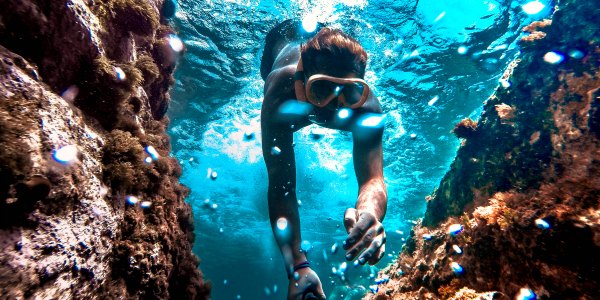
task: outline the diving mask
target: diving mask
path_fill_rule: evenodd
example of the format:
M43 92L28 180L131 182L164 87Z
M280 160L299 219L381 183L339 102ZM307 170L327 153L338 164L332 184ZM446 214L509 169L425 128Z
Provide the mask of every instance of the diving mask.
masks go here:
M318 74L310 76L307 81L304 76L301 59L294 77L296 96L299 101L307 101L320 108L327 106L331 102L336 99L345 107L353 109L360 107L365 103L368 98L370 91L368 84L363 80L359 78L343 78L330 76L322 74Z

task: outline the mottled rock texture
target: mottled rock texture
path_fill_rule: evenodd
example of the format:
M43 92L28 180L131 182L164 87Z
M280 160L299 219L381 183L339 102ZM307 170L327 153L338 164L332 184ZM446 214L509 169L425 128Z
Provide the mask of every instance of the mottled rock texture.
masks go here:
M414 228L411 239L395 263L384 270L380 276L388 275L391 280L380 286L377 295L370 294L367 299L514 299L522 288L529 288L541 299L600 299L600 129L600 27L600 1L560 0L551 21L537 22L525 29L531 33L521 41L522 56L509 67L503 78L512 83L509 88L499 87L493 96L485 102L482 116L477 123L464 119L454 132L464 140L450 169L430 198L423 222ZM562 54L566 60L556 64L547 63L543 57L550 51ZM450 235L446 229L452 224L461 224L465 230L455 236ZM463 267L463 273L455 274L450 266L454 261ZM537 219L548 222L550 228L544 229L543 222L536 226ZM424 239L423 234L431 234L431 239Z
M169 122L165 115L169 102L168 91L174 80L172 75L179 52L169 47L169 36L173 33L161 11L172 13L160 0L145 1L127 0L0 0L0 23L0 299L207 299L210 287L205 284L197 267L199 260L190 252L194 237L191 209L183 200L189 191L177 181L182 171L176 160L169 157L170 141L164 130ZM78 150L71 163L59 163L52 156L65 145ZM146 146L153 146L159 155L149 162ZM146 205L126 203L127 196L135 196Z

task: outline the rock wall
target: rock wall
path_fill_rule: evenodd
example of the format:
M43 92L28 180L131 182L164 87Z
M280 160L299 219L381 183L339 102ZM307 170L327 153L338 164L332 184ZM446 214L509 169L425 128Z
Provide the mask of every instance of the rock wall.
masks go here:
M194 237L191 207L183 201L189 191L178 182L182 169L174 158L169 157L170 142L165 130L169 120L165 116L177 58L185 50L167 22L173 11L173 1L95 0L1 0L0 20L0 299L7 299L207 299L210 290L197 267L199 260L190 252Z
M525 28L528 33L521 41L522 55L506 71L496 92L484 103L484 110L479 121L465 120L456 125L455 134L462 139L462 145L449 171L431 196L422 224L415 226L410 240L396 262L380 273L378 292L368 295L366 299L515 299L596 299L600 298L600 214L600 37L600 1L560 0L551 21L536 22Z

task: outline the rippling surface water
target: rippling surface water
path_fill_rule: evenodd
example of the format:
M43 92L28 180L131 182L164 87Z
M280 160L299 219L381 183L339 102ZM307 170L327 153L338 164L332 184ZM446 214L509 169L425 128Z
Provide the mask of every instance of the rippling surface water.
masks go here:
M459 142L450 132L455 123L466 117L477 118L483 101L493 92L504 69L518 54L517 43L522 27L549 14L552 0L503 1L499 0L386 0L280 1L234 0L202 1L180 0L175 22L188 51L178 66L170 111L173 154L183 163L184 171L181 181L193 190L188 199L193 208L196 226L196 239L194 250L202 260L200 266L208 280L213 282L213 299L284 299L287 287L284 266L270 229L266 204L267 177L260 146L260 110L263 84L259 72L264 37L270 28L285 19L311 16L349 33L360 41L369 54L366 80L375 90L387 115L384 139L384 173L389 195L388 213L383 223L387 232L387 255L376 267L348 265L345 280L332 273L332 267L338 269L344 260L342 250L332 255L331 247L345 238L342 222L344 209L355 204L357 189L351 158L351 135L310 126L295 134L298 181L297 191L301 206L302 232L311 262L320 276L329 299L359 299L375 281L369 276L391 262L401 248L413 222L422 216L426 206L425 197L434 190L453 159ZM522 8L531 1L546 6L536 14L529 14Z

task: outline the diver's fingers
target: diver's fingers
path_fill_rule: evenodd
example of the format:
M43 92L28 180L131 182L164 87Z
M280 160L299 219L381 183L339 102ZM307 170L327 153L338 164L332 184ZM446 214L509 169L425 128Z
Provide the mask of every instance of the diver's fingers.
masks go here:
M354 226L356 222L357 217L357 213L356 209L352 208L347 208L344 215L344 225L347 231L347 233L350 233L350 231Z
M384 239L383 235L379 235L372 241L367 249L360 255L358 260L360 264L364 264L365 262L369 261L373 258L376 258L378 262L379 261L378 257L376 255L379 250L384 244Z
M383 257L385 254L385 242L386 238L384 233L383 240L383 244L378 250L375 255L371 257L372 258L368 260L368 262L370 265L374 265L380 261Z
M375 217L369 213L362 213L358 218L358 222L351 229L347 238L343 244L345 250L349 249L360 240L361 240L363 236L372 225L377 221Z

